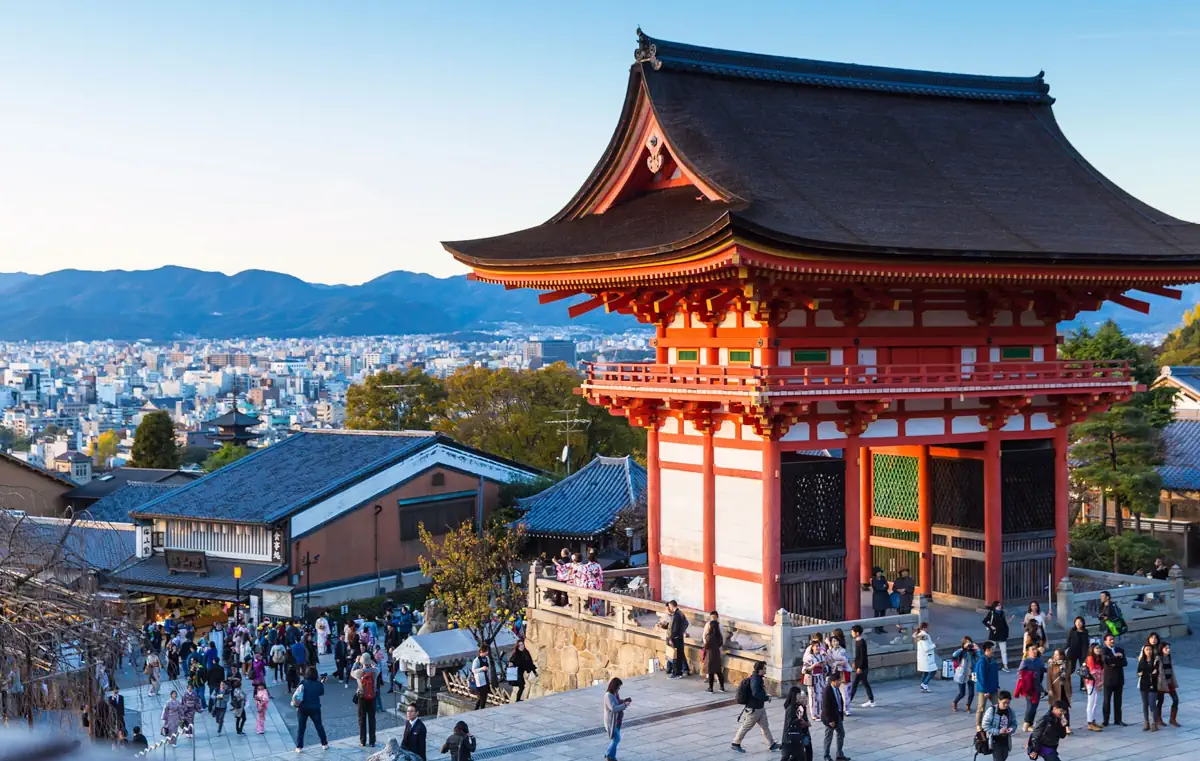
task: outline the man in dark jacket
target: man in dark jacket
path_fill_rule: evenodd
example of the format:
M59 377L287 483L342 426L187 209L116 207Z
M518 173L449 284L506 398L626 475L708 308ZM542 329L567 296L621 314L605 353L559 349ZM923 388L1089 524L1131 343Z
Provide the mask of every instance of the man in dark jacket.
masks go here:
M903 568L898 571L898 576L892 586L892 591L899 594L899 605L897 609L898 614L903 615L911 613L915 590L915 581L907 568Z
M873 691L868 678L869 667L868 658L868 643L864 635L864 631L861 625L855 624L851 629L855 645L853 670L854 674L849 699L852 702L860 683L866 691L867 700L862 707L874 707Z
M1028 741L1029 755L1030 759L1044 759L1044 761L1059 761L1058 750L1059 741L1066 736L1066 725L1063 717L1066 710L1066 702L1060 701L1052 706L1050 711L1038 720Z
M671 616L668 631L668 639L674 650L673 673L668 676L671 678L681 678L683 674L683 666L686 658L684 640L688 627L688 621L675 600L670 600L667 606Z
M343 636L339 635L336 639L333 650L336 668L335 678L344 683L348 682L349 677L347 667L349 659L349 649Z
M765 703L770 701L770 696L766 692L763 678L765 671L765 662L756 662L749 680L750 694L741 714L738 728L731 744L731 748L739 753L744 752L741 743L746 733L756 725L758 725L771 751L777 750L779 746L772 737L765 708Z
M406 722L400 748L408 751L418 756L422 761L426 761L426 740L427 734L425 725L418 717L418 710L416 704L408 704L406 712Z
M845 734L844 727L845 705L842 694L841 687L843 676L841 672L832 672L822 695L821 722L825 725L824 744L824 761L849 761L849 757L845 756L843 750ZM831 746L836 735L837 757L831 756Z
M890 600L889 585L882 568L874 567L871 581L872 599L872 609L876 618L885 616L891 605ZM882 634L886 631L881 627L876 627L876 633Z
M1104 660L1103 679L1103 726L1109 726L1110 715L1116 725L1121 726L1127 726L1122 720L1123 692L1125 678L1124 671L1127 661L1123 648L1117 644L1114 635L1110 634L1105 635L1103 653Z

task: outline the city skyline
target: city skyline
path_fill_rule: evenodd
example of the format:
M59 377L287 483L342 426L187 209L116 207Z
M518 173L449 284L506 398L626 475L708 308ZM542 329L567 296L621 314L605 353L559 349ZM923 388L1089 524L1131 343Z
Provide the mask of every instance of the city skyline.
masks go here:
M512 7L500 13L469 5L447 10L364 3L349 12L311 4L240 6L224 3L119 11L48 4L0 9L0 57L8 66L0 97L7 114L0 138L19 149L0 155L0 171L14 180L0 189L0 272L43 273L66 268L146 270L170 263L231 274L248 269L278 270L312 282L357 284L398 268L444 276L463 273L437 241L489 235L544 222L587 174L610 137L614 110L622 97L637 24L664 38L779 54L892 66L991 74L1030 75L1044 68L1064 132L1102 173L1140 198L1186 220L1200 218L1200 191L1190 179L1200 172L1200 157L1187 148L1200 103L1179 96L1183 73L1200 65L1200 10L1177 2L1140 10L1113 4L1006 5L1003 11L931 4L919 16L889 5L868 3L831 8L763 3L739 16L716 4L609 5L601 8Z

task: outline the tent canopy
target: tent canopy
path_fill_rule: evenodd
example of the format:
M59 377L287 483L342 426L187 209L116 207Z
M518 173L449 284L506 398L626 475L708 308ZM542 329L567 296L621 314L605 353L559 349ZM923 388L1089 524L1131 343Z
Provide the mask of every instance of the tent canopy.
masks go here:
M409 637L392 651L392 657L407 669L424 667L430 664L437 666L455 666L470 660L478 653L478 646L473 635L468 630L455 629ZM495 641L495 646L502 651L511 650L516 641L515 635L507 629L500 632Z

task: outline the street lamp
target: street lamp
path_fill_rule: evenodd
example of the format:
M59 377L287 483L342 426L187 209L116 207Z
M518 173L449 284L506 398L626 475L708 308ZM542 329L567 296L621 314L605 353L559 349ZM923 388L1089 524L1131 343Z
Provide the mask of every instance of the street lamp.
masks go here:
M626 526L624 531L628 541L627 566L632 567L632 540L634 533L634 528L631 526Z
M310 572L311 566L319 562L320 555L311 556L307 550L302 564L305 568L306 592L306 603L305 616L307 616L311 608L311 576Z
M235 627L238 623L240 614L240 580L242 576L242 570L240 566L234 566L233 573L235 580L236 591L235 594L235 600L234 619Z

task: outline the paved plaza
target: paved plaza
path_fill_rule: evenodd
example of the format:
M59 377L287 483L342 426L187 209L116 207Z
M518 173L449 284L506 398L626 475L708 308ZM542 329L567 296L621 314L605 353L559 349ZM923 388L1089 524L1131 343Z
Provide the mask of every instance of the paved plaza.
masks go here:
M621 694L632 699L619 755L621 761L728 761L746 757L773 758L757 729L744 740L745 757L728 748L740 708L733 703L734 685L728 685L729 692L708 694L698 676L675 681L659 674L629 679ZM458 718L468 722L479 743L476 759L570 761L601 758L606 742L600 727L602 686L593 687L448 719L427 719L430 759L443 758L437 751ZM971 759L974 715L949 711L956 689L952 682L934 682L932 695L918 692L916 679L882 684L876 689L877 708L856 710L847 723L846 753L856 761L914 761ZM1188 664L1196 663L1191 640L1180 640L1176 660L1181 689L1181 729L1167 728L1155 733L1142 732L1139 695L1127 688L1124 719L1131 726L1094 733L1085 730L1078 699L1075 715L1076 733L1062 742L1063 759L1154 759L1158 761L1190 761L1200 755L1200 669ZM285 712L293 711L283 699L275 699L269 709L266 735L253 734L253 717L247 724L248 736L217 735L210 715L199 716L194 757L200 761L297 757ZM357 735L331 737L331 750L323 753L310 728L304 755L336 760L364 759L370 751L359 748ZM129 711L143 710L142 726L150 729L151 742L156 741L161 698L145 698L145 687L124 690ZM325 712L336 716L351 693L331 682L326 693ZM184 760L192 757L191 741L181 740L176 749L159 749L152 757ZM770 725L777 738L782 725L782 700L769 704ZM401 729L381 729L378 746L401 734ZM1002 689L1013 689L1016 674L1002 674ZM1019 717L1025 703L1013 701ZM1023 747L1025 734L1016 737L1016 746ZM819 761L821 736L818 728L816 737ZM1133 683L1132 664L1127 679Z

